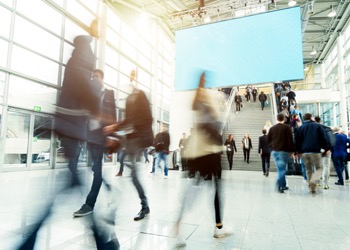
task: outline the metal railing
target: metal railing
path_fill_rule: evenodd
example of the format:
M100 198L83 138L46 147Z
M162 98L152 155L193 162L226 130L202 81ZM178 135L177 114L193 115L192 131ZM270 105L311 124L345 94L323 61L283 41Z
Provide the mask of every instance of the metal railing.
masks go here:
M233 88L232 89L230 95L226 103L225 109L222 116L221 121L222 119L222 126L220 130L220 134L223 135L224 130L227 129L229 121L228 121L229 119L228 118L233 105L232 105L234 100L235 94L235 92Z

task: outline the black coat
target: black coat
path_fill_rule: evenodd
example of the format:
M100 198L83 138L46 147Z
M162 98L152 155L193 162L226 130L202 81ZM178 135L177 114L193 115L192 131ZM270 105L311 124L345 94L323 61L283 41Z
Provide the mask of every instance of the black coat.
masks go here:
M271 150L268 143L267 136L268 135L264 135L260 137L259 136L258 152L259 153L261 153L263 155L267 155L271 153Z
M99 112L99 105L100 85L91 79L91 73L95 66L95 57L90 47L91 37L85 36L79 36L74 39L74 44L75 48L65 68L64 77L61 92L58 99L55 127L57 133L62 136L69 137L81 140L86 140L87 132L87 122L90 114L98 116Z
M231 151L233 154L235 150L236 153L237 151L236 145L234 140L230 141L227 139L224 144L226 147L226 151Z

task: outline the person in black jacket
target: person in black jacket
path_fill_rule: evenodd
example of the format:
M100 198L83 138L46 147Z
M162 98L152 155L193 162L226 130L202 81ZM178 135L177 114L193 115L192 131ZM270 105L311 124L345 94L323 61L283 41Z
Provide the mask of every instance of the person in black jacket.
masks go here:
M330 148L328 140L325 131L321 125L312 120L312 114L306 113L304 116L304 122L301 126L296 129L295 134L295 139L296 151L300 159L301 156L304 162L307 174L307 177L309 185L309 189L312 194L316 194L316 189L317 183L320 179L322 173L321 152L321 148L327 153Z
M265 106L266 100L267 102L267 98L266 93L265 95L263 91L261 91L261 92L258 97L258 98L261 103L261 109L263 110Z
M271 150L268 143L267 137L267 133L266 129L263 129L262 131L263 135L259 137L258 152L260 154L262 162L262 167L263 173L267 178L269 174L270 162L270 158Z
M239 93L240 92L236 92L234 99L234 100L236 107L236 112L237 114L240 110L242 106L242 98Z
M102 165L103 157L105 149L105 138L102 131L103 127L116 123L116 111L114 93L112 90L105 89L103 85L104 73L101 69L95 69L92 73L92 78L100 88L100 107L99 106L100 113L98 117L91 117L88 122L88 148L91 154L92 160L92 170L94 173L91 189L87 197L85 202L81 208L73 213L73 216L76 217L85 216L92 213L101 187L102 181Z
M237 152L237 150L236 146L235 141L232 134L229 134L228 139L226 140L224 144L226 147L226 151L227 157L229 164L229 169L232 170L233 160L234 151Z
M161 128L161 132L156 135L154 146L157 153L157 160L156 165L160 168L161 161L164 161L164 178L167 179L168 175L168 157L169 153L170 137L166 124L162 124Z
M147 98L144 92L137 88L137 70L132 70L130 77L130 86L133 90L126 100L125 115L125 119L119 123L105 127L103 132L107 135L114 133L116 131L123 131L126 135L126 151L132 164L128 166L131 170L132 181L136 189L141 200L141 205L142 207L140 211L134 218L135 221L141 220L151 212L148 205L148 201L143 188L138 178L137 173L138 168L141 166L141 158L144 148L148 147L153 145L153 139L152 122L153 120L149 103Z

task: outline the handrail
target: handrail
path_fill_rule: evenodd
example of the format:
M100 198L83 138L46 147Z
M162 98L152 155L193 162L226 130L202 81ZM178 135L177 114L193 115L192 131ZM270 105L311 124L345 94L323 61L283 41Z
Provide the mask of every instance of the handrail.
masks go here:
M231 110L233 101L234 100L235 92L233 87L231 91L231 92L226 104L225 109L222 116L222 126L220 130L220 134L223 135L224 129L226 128L227 124L228 117Z
M272 123L275 124L277 120L277 114L278 110L276 101L276 96L275 92L274 85L275 84L271 83L271 94L270 92L271 98L270 98L272 113L273 118Z

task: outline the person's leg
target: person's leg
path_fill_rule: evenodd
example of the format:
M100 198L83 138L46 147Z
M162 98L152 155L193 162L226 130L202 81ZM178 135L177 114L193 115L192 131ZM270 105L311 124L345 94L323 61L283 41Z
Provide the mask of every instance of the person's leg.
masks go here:
M80 185L80 181L78 177L77 171L77 167L81 150L81 143L79 140L72 138L67 137L63 137L61 141L61 145L63 146L65 155L68 160L68 167L71 173L71 186L73 186Z
M322 157L322 161L323 171L322 176L324 189L328 189L329 188L329 184L330 168L330 157L329 155L327 156Z
M276 165L277 171L277 177L276 184L277 188L280 193L284 193L284 188L286 187L286 183L285 176L286 168L288 157L288 153L280 151L272 151L272 153L271 154L274 159Z
M305 165L303 160L302 159L301 157L300 160L300 161L302 169L303 176L305 181L307 181L307 177Z
M250 153L250 149L245 150L247 151L247 162L249 165Z
M244 161L246 161L247 157L247 149L243 148L244 157Z
M162 155L164 162L164 176L167 177L168 175L168 154L163 153Z
M102 161L103 157L104 149L103 145L90 144L89 147L91 153L92 159L92 170L94 174L91 189L86 199L85 203L93 209L95 205L101 186L102 182Z
M270 154L266 154L268 155L265 155L265 162L266 172L266 176L267 178L269 174L270 164Z
M262 170L264 175L266 175L266 169L265 165L266 161L266 156L262 154L261 156L262 166Z
M341 157L338 157L332 156L333 163L335 170L337 174L338 180L339 181L335 182L341 185L345 184L344 183L343 176L342 177L341 161Z
M229 168L231 171L232 167L232 156L231 158L232 152L230 151L226 151L227 159L229 163Z
M315 167L315 171L312 175L311 180L311 182L317 184L319 182L322 175L322 158L320 153L312 153L314 154L310 154L311 160L313 164Z

